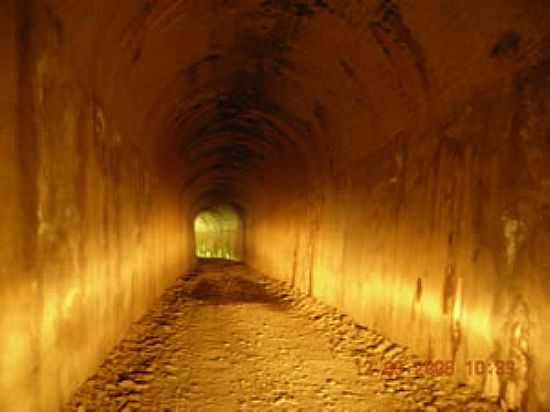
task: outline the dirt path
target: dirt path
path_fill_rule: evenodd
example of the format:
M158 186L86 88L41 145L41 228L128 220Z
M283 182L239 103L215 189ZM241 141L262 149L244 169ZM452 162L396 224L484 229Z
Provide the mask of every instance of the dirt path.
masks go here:
M348 317L307 297L298 294L280 283L255 274L242 265L218 261L202 262L197 270L182 277L141 320L134 325L125 340L113 351L97 373L82 386L64 410L69 411L191 411L288 410L316 411L477 410L497 410L492 404L484 401L468 387L455 385L441 378L420 377L411 369L392 377L376 368L386 360L408 359L407 352L370 330L356 326Z

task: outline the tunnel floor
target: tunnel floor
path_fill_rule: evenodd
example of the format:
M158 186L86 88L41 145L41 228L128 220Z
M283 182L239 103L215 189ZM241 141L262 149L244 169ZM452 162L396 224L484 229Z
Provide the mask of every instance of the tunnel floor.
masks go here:
M408 366L417 359L407 351L367 328L356 325L349 317L289 288L286 284L266 278L241 264L221 261L202 261L194 271L181 276L144 317L133 325L124 340L113 350L100 368L77 392L64 411L193 411L290 410L316 411L327 410L349 411L446 410L465 411L498 410L495 405L468 386L454 383L443 377L427 376L408 368L393 374L382 366L387 360L403 360Z

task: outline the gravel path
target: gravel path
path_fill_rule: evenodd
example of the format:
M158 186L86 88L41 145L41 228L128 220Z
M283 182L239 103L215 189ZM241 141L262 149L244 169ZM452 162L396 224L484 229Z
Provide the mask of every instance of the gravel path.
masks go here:
M195 411L285 410L306 411L435 411L442 410L465 411L498 410L469 387L454 384L444 378L419 376L411 367L391 377L378 367L388 360L401 360L410 366L414 360L407 351L366 328L355 325L350 318L329 307L289 289L286 285L254 273L244 265L219 261L204 261L192 272L181 277L140 321L133 325L127 337L116 347L96 373L77 392L64 411Z

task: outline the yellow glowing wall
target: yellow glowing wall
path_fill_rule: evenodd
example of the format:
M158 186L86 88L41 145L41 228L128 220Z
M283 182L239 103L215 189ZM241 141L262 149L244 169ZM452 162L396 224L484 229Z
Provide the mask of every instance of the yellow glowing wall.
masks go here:
M162 163L156 161L152 147L134 143L140 131L130 105L113 103L110 108L101 90L90 90L93 63L88 62L79 70L80 59L72 60L71 41L83 42L77 50L91 50L84 37L70 36L66 24L41 2L0 1L0 196L2 203L0 210L0 412L57 412L74 390L91 374L126 331L130 323L140 317L159 295L192 261L192 232L185 232L185 208L177 190L166 184ZM127 114L112 108L127 107Z
M316 171L329 171L329 167L318 167L311 174L311 182L297 194L293 187L294 174L288 172L286 184L279 183L288 167L280 166L262 184L272 189L268 196L260 190L252 200L246 234L247 263L265 273L286 281L322 300L347 312L357 320L431 359L456 360L456 379L478 385L488 395L495 393L487 383L496 380L507 396L506 403L515 407L521 404L528 410L549 410L550 399L550 357L546 348L550 339L550 284L548 280L548 253L550 233L550 154L547 143L550 113L550 70L546 67L528 73L521 80L521 85L489 91L473 98L445 124L402 138L388 138L387 145L375 147L364 143L372 134L367 122L340 160L336 153L334 163L343 165L328 176ZM467 362L512 361L518 366L518 376L484 376L468 373ZM343 129L340 137L350 139L348 129ZM526 369L519 368L528 360L533 363Z

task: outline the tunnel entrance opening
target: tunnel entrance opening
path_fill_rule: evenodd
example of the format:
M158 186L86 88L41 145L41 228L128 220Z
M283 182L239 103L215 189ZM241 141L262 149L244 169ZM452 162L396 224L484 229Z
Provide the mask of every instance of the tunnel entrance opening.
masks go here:
M241 217L238 211L232 206L224 205L203 210L197 214L194 220L195 248L196 257L206 259L224 259L236 261L242 261L243 226Z

